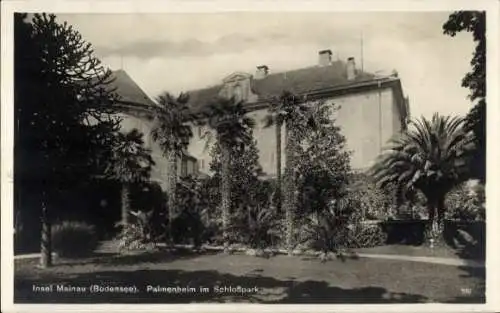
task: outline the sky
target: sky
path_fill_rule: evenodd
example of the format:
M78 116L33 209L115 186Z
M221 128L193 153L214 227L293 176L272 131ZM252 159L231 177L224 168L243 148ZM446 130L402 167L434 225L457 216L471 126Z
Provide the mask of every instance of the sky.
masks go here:
M94 46L95 55L106 65L113 69L124 69L152 99L167 91L175 94L220 83L223 78L238 70L254 74L257 65L267 64L271 73L317 65L319 50L331 49L335 58L345 60L351 56L355 58L357 66L363 65L365 71L387 73L396 70L402 82L404 93L409 96L411 115L415 117L431 117L434 112L449 115L465 115L472 106L467 97L469 91L461 86L461 79L470 69L470 61L474 48L471 33L461 33L454 37L443 35L442 26L451 12L306 12L235 12L231 13L172 13L148 14L58 14L59 22L66 21L82 34L83 38Z

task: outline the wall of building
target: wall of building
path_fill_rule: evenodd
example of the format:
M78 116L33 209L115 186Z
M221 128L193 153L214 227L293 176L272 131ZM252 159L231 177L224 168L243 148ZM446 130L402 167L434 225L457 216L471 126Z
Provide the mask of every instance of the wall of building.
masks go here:
M334 103L341 108L333 115L347 140L346 150L352 151L351 163L352 169L361 170L370 167L390 138L401 129L401 125L397 101L391 88L382 89L336 97L326 100L330 103ZM257 147L259 151L259 158L264 172L272 177L276 175L276 135L275 126L265 128L263 122L268 110L262 109L248 114L257 122L254 131L254 137L257 141ZM152 125L150 121L129 115L125 115L121 126L125 130L136 128L144 133L146 146L152 150L152 155L156 165L153 170L152 175L153 180L160 182L165 181L167 164L167 160L162 154L160 147L152 140L150 132ZM188 148L188 153L197 159L197 164L188 163L188 173L198 172L209 173L211 159L210 152L216 136L207 136L213 138L207 142L207 138L204 134L211 131L206 127L193 126L193 137ZM285 164L285 130L282 126L282 172L284 172ZM181 169L181 164L179 161L178 166L179 174Z
M399 127L395 127L395 119L399 120L399 116L395 102L392 89L387 88L333 98L328 101L334 103L340 107L335 116L337 122L347 142L346 146L348 151L352 151L351 162L352 169L361 170L370 167L388 141L395 132L399 131Z
M402 119L402 115L403 113L401 107L400 109L400 105L405 105L405 100L403 99L398 99L397 97L393 97L393 115L392 113L393 121L393 131L395 134L400 132L403 130Z
M209 166L211 161L210 152L216 139L215 136L210 135L212 133L208 127L204 126L192 126L193 133L193 137L190 142L188 149L189 154L194 157L198 160L198 170L203 173L209 173ZM208 131L210 134L207 134Z
M355 169L361 170L370 167L386 143L396 132L400 131L401 125L397 103L391 88L370 91L332 98L327 101L341 106L334 117L347 140L346 149L352 151L351 166ZM275 127L264 128L263 121L268 111L264 109L249 114L257 123L254 132L254 137L257 141L261 165L265 173L272 176L276 175L276 140ZM205 167L200 166L201 171L208 172L211 158L209 154L210 148L206 149L206 141L198 136L198 131L195 131L195 135L189 147L190 154L197 158ZM285 166L285 131L283 126L282 133L282 173Z
M276 171L276 133L275 126L265 128L263 121L268 113L266 109L250 112L249 116L255 120L256 126L253 131L254 138L257 142L257 146L259 153L259 159L263 170L266 174L275 175ZM211 160L210 152L216 137L212 135L212 139L207 146L207 139L201 137L208 130L207 127L202 127L194 126L193 131L194 135L189 146L188 151L193 157L197 158L200 172L208 173ZM284 170L285 159L284 148L285 139L283 126L282 135L282 173Z
M151 132L153 126L152 121L132 115L126 114L121 114L122 119L121 128L121 132L128 132L135 128L136 129L143 133L144 138L145 147L151 150L151 155L155 164L152 169L151 174L151 180L158 183L163 187L165 187L167 177L168 161L166 157L165 157L159 145L152 139ZM188 161L187 164L187 172L188 174L196 172L196 164ZM177 160L177 171L180 176L182 172L182 164L180 159Z

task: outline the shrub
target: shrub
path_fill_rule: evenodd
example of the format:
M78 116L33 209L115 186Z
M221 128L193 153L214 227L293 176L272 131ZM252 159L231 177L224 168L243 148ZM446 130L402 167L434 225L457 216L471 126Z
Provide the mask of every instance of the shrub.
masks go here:
M141 250L146 250L154 246L153 242L149 241L146 237L144 233L144 229L141 225L135 224L127 224L122 227L119 233L116 238L120 252L128 251Z
M344 197L343 199L335 200L324 210L319 212L313 213L306 218L303 229L303 237L301 242L306 244L310 248L326 253L331 252L338 252L345 247L348 237L350 220L352 216L353 206L350 200Z
M82 222L70 221L64 221L64 222L54 225L52 232L52 245L53 249L59 256L73 258L86 256L92 253L98 244L97 236L94 227Z
M205 242L213 242L219 233L221 226L218 219L219 215L217 209L220 202L219 197L213 190L217 188L216 181L211 178L204 179L200 179L196 177L189 176L180 178L177 189L177 206L176 210L177 214L174 218L173 223L173 228L174 241L178 243L187 243L191 240L195 247Z
M412 220L427 219L428 217L427 200L424 195L421 191L417 189L410 190L412 191L407 191L403 198L401 199L401 203L398 204L397 209L395 213L392 217L398 220Z
M369 176L361 174L356 174L351 176L351 181L348 189L349 197L357 200L359 206L358 210L361 218L371 220L379 220L384 219L393 214L392 209L396 204L394 191L389 191L378 187Z
M173 223L174 240L178 243L193 243L197 245L204 243L219 245L223 244L219 186L219 180L217 176L206 178L188 176L180 179L177 189L177 208ZM232 211L230 217L229 242L233 244L238 243L249 243L258 240L248 235L258 231L257 237L261 237L262 229L271 227L274 221L263 219L264 213L257 214L257 208L265 208L274 206L271 199L275 188L272 181L261 181L255 178L250 189L245 191L245 195L239 194L238 199L233 199ZM276 218L272 209L272 220ZM271 239L266 238L267 242Z
M257 180L254 184L253 190L248 190L248 196L243 198L247 201L238 204L233 212L230 230L231 236L234 242L242 243L248 245L253 248L263 248L267 245L275 245L278 240L278 236L277 231L279 222L279 218L276 206L277 197L275 191L276 187L274 181L270 180L261 181Z
M188 244L193 244L198 248L201 244L201 240L203 232L204 226L201 220L200 214L197 211L183 210L175 217L172 224L173 228L173 235L175 243Z
M240 219L238 224L235 225L241 235L242 243L254 248L262 249L274 244L278 239L278 235L275 231L278 226L278 220L274 211L271 207L266 209L257 207L249 207L247 213L246 218Z
M131 213L136 219L127 224L123 225L118 223L120 230L115 239L118 241L118 246L120 251L144 250L156 247L156 243L163 238L164 234L156 235L153 226L153 217L154 211L145 212L143 211L132 212Z
M359 223L353 224L349 228L349 233L347 243L347 248L365 248L378 246L386 244L387 240L387 234L383 230L379 223L370 224Z
M484 193L484 186L480 185L470 188L465 183L456 187L446 195L445 205L447 209L448 218L460 220L465 220L469 221L474 220L485 220Z

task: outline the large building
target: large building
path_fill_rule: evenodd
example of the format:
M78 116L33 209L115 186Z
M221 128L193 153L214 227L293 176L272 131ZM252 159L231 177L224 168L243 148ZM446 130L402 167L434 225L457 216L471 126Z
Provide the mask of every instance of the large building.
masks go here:
M270 98L279 96L284 89L300 96L306 96L310 99L320 99L340 106L335 118L347 140L347 149L352 151L351 166L356 170L364 170L371 165L389 139L406 127L409 114L408 98L404 97L400 79L395 71L386 75L378 75L365 72L357 67L354 58L349 58L345 61L332 59L332 53L329 49L318 52L318 63L310 67L272 74L272 67L265 65L258 66L255 73L235 72L222 79L220 84L202 89L189 91L189 106L194 111L200 111L213 99L219 96L227 97L232 96L245 101L250 116L258 123L254 130L254 137L257 141L260 162L265 173L271 177L276 175L276 140L274 127L265 128L263 121L266 116ZM136 84L122 71L115 72L117 77L118 93L124 98L123 113L125 118L123 123L124 129L137 128L144 133L147 145L151 148L157 165L153 175L155 180L162 182L165 174L166 162L159 148L149 137L153 119L145 108L153 103ZM198 173L209 173L210 156L205 141L201 136L205 130L194 126L194 134L185 157L179 161L179 174ZM284 149L282 149L282 164L284 165Z

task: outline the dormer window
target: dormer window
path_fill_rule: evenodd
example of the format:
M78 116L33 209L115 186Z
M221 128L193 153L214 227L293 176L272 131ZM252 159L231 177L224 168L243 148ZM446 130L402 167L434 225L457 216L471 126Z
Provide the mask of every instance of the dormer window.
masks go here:
M224 79L223 82L224 85L219 94L221 96L227 98L234 97L236 101L252 102L257 100L257 95L253 94L251 90L251 81L252 75L246 73L236 72L229 76Z

